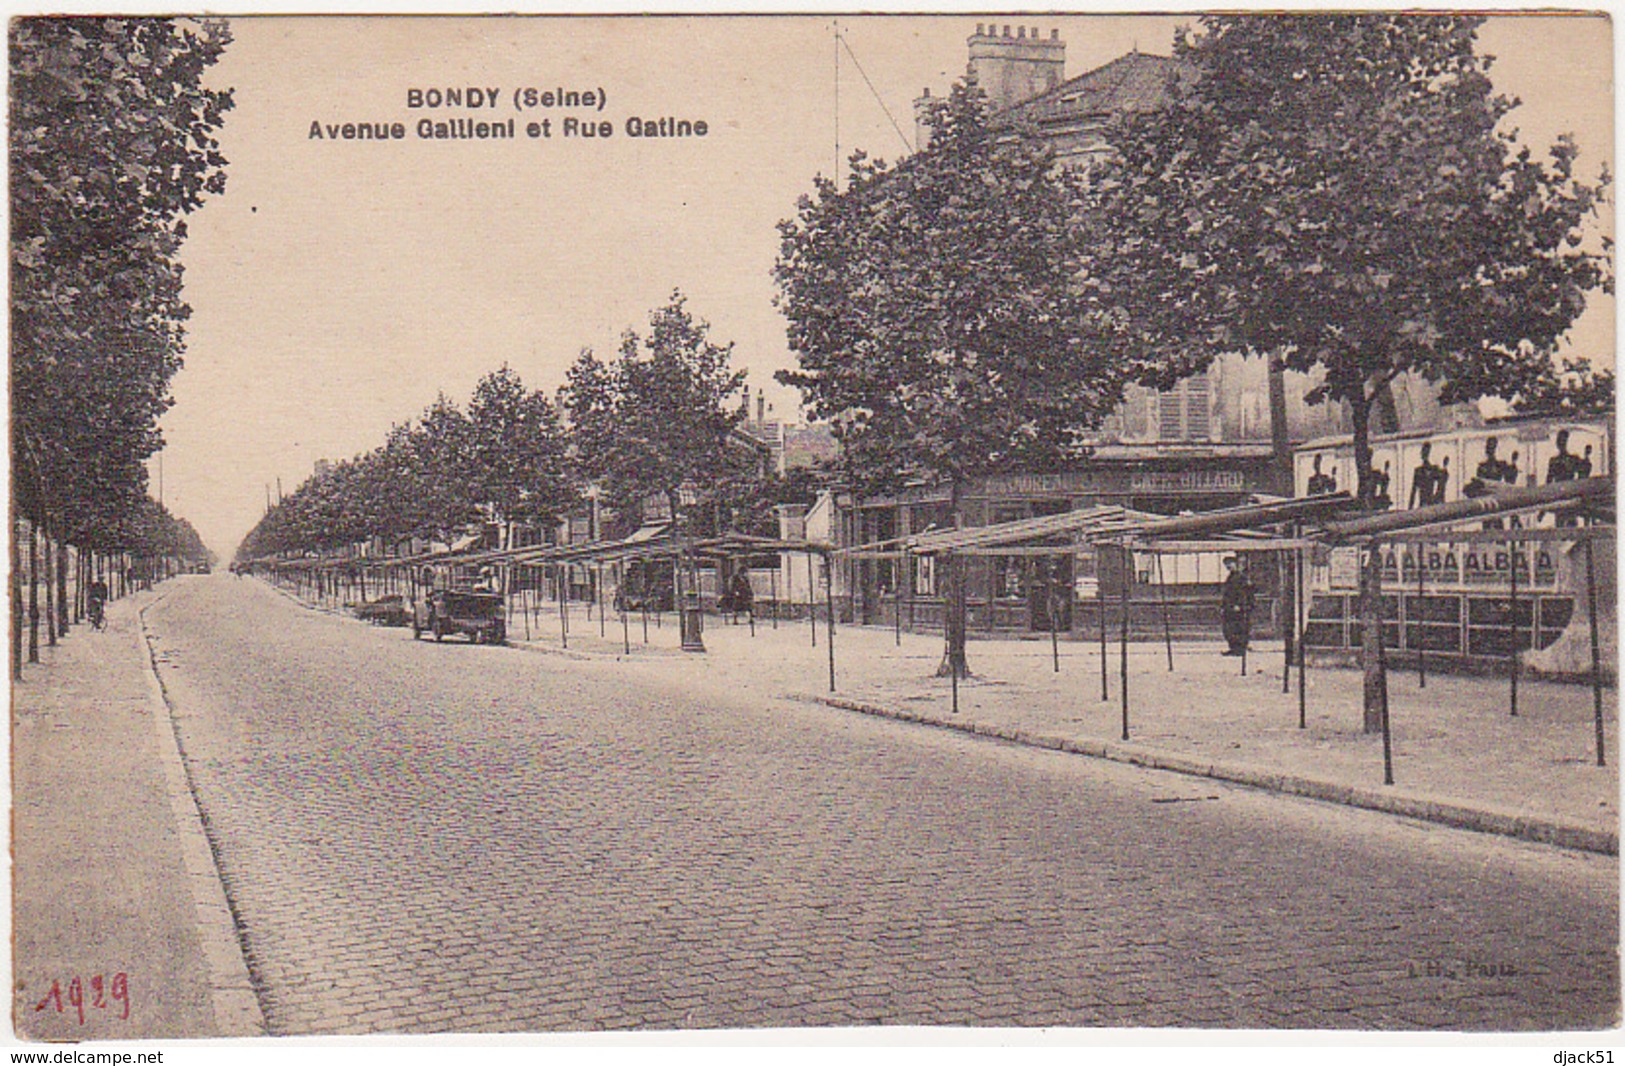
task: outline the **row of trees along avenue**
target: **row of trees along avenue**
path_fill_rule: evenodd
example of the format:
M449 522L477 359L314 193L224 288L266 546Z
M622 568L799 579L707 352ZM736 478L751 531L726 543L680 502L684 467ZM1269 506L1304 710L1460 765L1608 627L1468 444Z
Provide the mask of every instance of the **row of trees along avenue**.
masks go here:
M651 313L648 335L627 330L616 359L606 362L585 349L571 368L556 404L540 391L530 391L507 365L479 380L465 411L443 395L415 422L394 427L382 447L326 468L269 509L238 549L239 561L330 552L377 537L392 545L413 538L448 542L474 524L553 529L596 490L603 504L626 515L638 515L652 498L659 498L696 533L732 528L766 533L773 503L798 498L811 488L800 480L764 479L749 446L734 438L744 418L745 374L731 368L732 346L713 343L707 324L689 314L683 294L674 292L669 303Z
M821 179L783 231L777 278L800 370L783 374L818 415L836 420L857 484L876 485L924 475L952 485L956 521L964 481L1012 465L1034 470L1088 454L1082 441L1118 403L1130 381L1163 388L1227 352L1244 351L1320 377L1310 401L1345 403L1353 424L1360 501L1374 498L1370 419L1382 393L1399 373L1434 383L1447 403L1494 395L1517 401L1596 395L1596 382L1579 363L1553 370L1556 347L1595 289L1612 289L1609 240L1595 231L1609 176L1587 185L1574 171L1578 147L1566 137L1540 155L1519 143L1507 120L1517 103L1493 91L1489 58L1476 51L1477 16L1322 15L1212 16L1175 43L1179 70L1160 109L1117 117L1106 136L1113 151L1085 175L1060 169L1037 132L991 122L980 92L962 83L930 113L931 147L892 167L854 155L846 188ZM1373 574L1364 577L1368 729L1380 728ZM950 611L944 669L965 670L963 612ZM951 604L960 577L949 573Z
M224 23L141 19L21 19L10 23L11 380L13 507L12 562L13 674L22 673L23 597L19 575L28 573L29 659L35 661L39 641L38 576L55 577L47 593L47 636L51 642L69 622L68 571L79 573L78 609L87 577L110 575L114 593L130 575L151 579L161 569L207 562L207 553L193 530L148 497L145 463L163 444L156 423L169 404L169 381L180 366L189 309L181 297L182 268L176 255L186 235L185 216L224 188L225 163L214 135L231 103L231 93L203 88L202 75L230 40ZM19 542L25 525L29 559L23 567Z
M408 538L439 539L478 521L527 524L550 521L566 511L573 500L565 476L565 438L556 409L543 394L528 391L514 372L505 366L478 381L466 413L443 395L414 423L394 426L383 445L354 459L335 463L299 486L293 493L270 508L238 549L239 559L330 551L379 536L392 543Z

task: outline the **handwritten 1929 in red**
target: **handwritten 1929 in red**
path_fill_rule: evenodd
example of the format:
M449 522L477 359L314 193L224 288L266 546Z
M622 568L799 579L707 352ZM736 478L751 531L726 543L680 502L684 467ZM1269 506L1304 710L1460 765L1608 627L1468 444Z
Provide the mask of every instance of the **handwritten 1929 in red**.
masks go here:
M88 1004L85 997L86 983L77 975L68 981L65 996L60 980L53 980L50 989L33 1010L39 1012L53 1006L57 1013L64 1013L70 1008L76 1012L79 1024L85 1024L88 1010L114 1010L114 1004L121 1004L120 1020L127 1020L130 1015L129 982L126 972L117 972L108 980L100 973L89 978L88 985L91 997Z

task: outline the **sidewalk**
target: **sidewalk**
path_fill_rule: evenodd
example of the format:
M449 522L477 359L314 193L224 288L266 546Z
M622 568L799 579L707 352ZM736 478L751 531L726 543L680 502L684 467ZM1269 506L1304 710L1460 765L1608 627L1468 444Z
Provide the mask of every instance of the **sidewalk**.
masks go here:
M244 1036L264 1031L198 813L186 784L169 717L150 666L137 612L167 592L161 587L110 604L104 632L76 625L55 649L41 647L41 663L25 665L23 680L12 685L13 921L13 1032L22 1039L62 1041Z
M1297 673L1283 694L1281 644L1256 645L1243 678L1239 660L1222 656L1220 643L1175 643L1171 673L1161 642L1129 645L1130 741L1123 743L1119 648L1107 647L1108 699L1102 702L1099 645L1062 640L1056 673L1048 640L972 640L967 653L974 676L960 685L960 713L952 714L950 681L932 676L943 652L941 636L902 633L900 646L891 629L836 626L836 691L830 693L827 635L821 623L814 648L806 621L756 624L756 634L707 616L704 656L680 652L675 616L650 624L646 646L640 616L629 617L630 656L625 654L620 618L612 611L603 628L578 604L570 611L569 648L572 656L629 658L671 683L818 701L848 709L995 736L1013 741L1206 776L1453 825L1613 854L1618 851L1618 695L1604 690L1606 767L1596 767L1594 714L1590 687L1519 679L1519 717L1509 716L1509 679L1430 674L1423 689L1414 670L1392 672L1389 681L1395 785L1384 785L1382 736L1363 734L1358 671L1309 667L1306 728L1298 729ZM540 609L526 641L525 619L516 613L508 631L513 642L556 652L561 648L557 604Z

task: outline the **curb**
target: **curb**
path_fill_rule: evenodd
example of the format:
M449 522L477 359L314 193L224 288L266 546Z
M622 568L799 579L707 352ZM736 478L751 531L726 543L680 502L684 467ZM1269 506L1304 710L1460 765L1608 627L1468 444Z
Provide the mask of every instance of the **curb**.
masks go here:
M144 652L145 670L153 700L153 716L163 774L181 848L188 889L193 900L204 964L209 977L209 996L219 1038L265 1036L268 1031L256 988L246 962L246 950L207 826L207 819L197 802L187 770L172 707L157 669L156 655L145 620L145 611L166 598L161 596L137 609L138 640Z
M1545 819L1497 813L1448 803L1380 792L1357 786L1341 785L1286 774L1244 769L1156 751L1093 740L1075 740L983 723L946 721L920 714L834 697L791 694L788 698L868 715L991 738L1028 746L1226 782L1253 788L1396 815L1447 826L1617 857L1619 834L1559 823Z

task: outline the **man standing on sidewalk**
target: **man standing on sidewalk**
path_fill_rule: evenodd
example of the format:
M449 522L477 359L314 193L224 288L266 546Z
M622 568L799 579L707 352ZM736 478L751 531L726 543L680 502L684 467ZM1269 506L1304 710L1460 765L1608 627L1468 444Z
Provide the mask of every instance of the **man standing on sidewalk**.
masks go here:
M1250 637L1250 618L1254 606L1255 590L1234 556L1227 556L1224 560L1227 576L1223 584L1221 607L1222 632L1229 648L1222 654L1228 656L1239 656L1246 653Z

